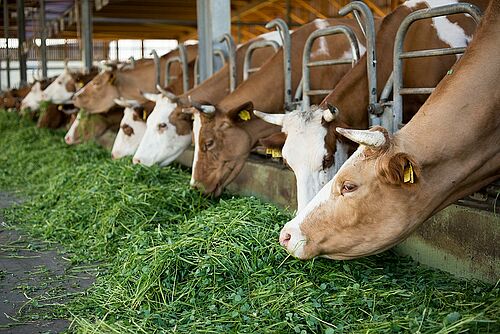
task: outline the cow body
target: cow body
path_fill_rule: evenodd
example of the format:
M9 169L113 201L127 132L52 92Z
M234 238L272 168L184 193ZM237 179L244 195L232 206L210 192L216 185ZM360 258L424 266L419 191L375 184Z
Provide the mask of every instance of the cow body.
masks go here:
M175 159L191 145L191 135L193 124L192 115L184 113L183 109L191 107L190 99L211 104L215 104L229 94L229 65L225 64L220 70L196 87L172 101L169 97L159 95L151 98L158 103L147 122L147 129L143 139L134 157L134 163L139 163L149 166L157 163L163 166L167 165ZM236 54L236 66L237 82L243 82L243 63L245 53L251 43L263 39L276 39L277 33L265 34L238 47ZM254 51L253 66L261 65L270 59L274 52L270 47Z
M302 209L336 173L342 164L356 149L358 145L340 136L335 129L340 126L365 130L368 126L368 81L365 55L358 63L339 83L331 94L324 99L319 108L305 113L297 111L282 116L274 123L281 125L286 139L283 143L283 156L297 176L298 209ZM467 46L475 27L473 20L463 15L455 15L448 17L441 17L430 20L417 21L410 29L405 40L405 50L419 50L423 49ZM395 36L403 19L414 10L457 2L452 0L438 1L415 1L411 0L400 6L384 18L376 37L377 67L377 81L379 95L393 69L393 53ZM405 61L403 69L405 87L435 87L458 58L454 55L449 56L420 58ZM424 95L413 95L404 97L405 123L417 112L428 96Z
M191 184L198 187L208 194L220 195L224 187L237 176L250 152L259 139L280 131L277 126L269 124L256 117L252 113L253 108L270 113L277 113L282 112L284 103L283 68L283 55L281 49L262 69L216 105L216 111L209 115L198 112L194 114L195 142L195 154ZM317 20L303 26L291 34L292 50L292 90L296 89L301 78L301 69L303 49L305 42L310 34L317 29L335 25L346 25L352 28L358 37L362 35L355 21L346 19L330 19L326 20ZM330 36L316 41L312 51L312 60L318 60L328 58L343 58L350 47L344 36ZM311 80L312 88L319 87L333 87L351 67L349 64L330 68L322 68L317 72L311 71Z
M105 112L114 105L114 99L117 98L136 100L141 103L147 101L140 92L152 92L156 91L155 72L155 67L153 61L148 59L143 59L135 62L134 67L121 69L114 67L99 74L75 96L74 102L76 106L84 109L90 113L100 113ZM182 93L182 79L183 74L178 63L172 64L172 74L178 78L170 88L174 93L178 94ZM195 58L197 51L197 45L189 45L187 48L189 67L190 82L194 83L193 71ZM167 60L178 55L179 50L174 50L160 58L160 65L161 73L165 73L165 65Z
M412 120L391 138L384 129L379 127L369 130L358 130L338 128L337 131L360 145L335 176L301 212L281 230L280 242L292 254L305 260L319 255L334 259L348 259L373 254L389 248L404 239L420 224L444 207L492 182L500 176L500 96L496 82L500 76L500 63L491 60L500 52L500 2L492 1L469 48L453 69L452 74L445 77ZM474 91L474 98L469 97Z

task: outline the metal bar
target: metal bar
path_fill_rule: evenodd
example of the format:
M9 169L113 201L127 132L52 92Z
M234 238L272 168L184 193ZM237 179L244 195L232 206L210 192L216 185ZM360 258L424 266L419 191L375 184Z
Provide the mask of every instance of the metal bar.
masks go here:
M417 88L403 88L403 77L402 62L403 46L406 35L412 23L419 20L435 17L463 13L468 14L473 18L476 23L479 23L481 15L480 9L475 5L464 3L453 4L437 7L418 10L411 13L402 21L396 35L394 47L393 78L393 109L392 107L393 120L392 129L387 129L393 132L398 131L403 118L403 94L410 94L417 91L420 94L428 94L430 89L426 88L419 89ZM420 54L428 52L434 52L434 50L419 50ZM413 54L418 51L412 51Z
M400 56L401 59L415 58L424 57L436 56L447 55L462 54L466 51L466 47L455 47L453 48L448 48L432 49L413 51L403 52Z
M9 44L9 15L8 4L8 0L4 0L3 3L3 10L4 32L4 36L6 40L6 72L7 83L7 87L9 90L11 85L10 82L10 65Z
M153 55L153 59L155 68L155 87L158 85L162 86L161 85L161 76L160 61L157 53L156 50L153 49L150 53L150 55Z
M183 73L183 93L187 92L189 89L189 75L188 60L186 47L182 44L178 44L180 45L178 46L180 59Z
M311 96L314 95L327 95L331 93L332 91L333 90L326 89L324 90L308 90L305 95Z
M245 53L243 67L243 80L247 80L250 73L257 72L260 68L251 68L251 59L254 51L260 48L269 47L273 47L276 53L280 46L276 41L268 40L259 40L250 44L247 49Z
M94 17L93 20L94 23L110 23L128 25L148 24L169 25L177 25L189 27L196 28L198 22L191 20L187 20L165 19L151 19L133 18L111 17Z
M81 0L81 24L82 48L82 55L84 68L88 72L92 69L93 57L92 24L92 8L90 0Z
M199 76L198 71L199 61L198 63L199 57L197 56L195 60L194 69L194 87L198 86L200 82L199 81ZM224 65L226 62L224 51L219 49L215 49L214 51L214 55L219 57Z
M236 46L233 38L230 33L225 33L219 41L220 42L226 42L228 50L229 73L229 84L230 92L234 91L237 85L237 81L236 60Z
M166 70L166 75L165 86L168 86L171 82L172 80L177 78L177 76L172 76L170 73L170 69L172 64L176 62L181 62L181 60L179 56L175 56L177 57L170 57L166 62L166 66L165 64Z
M24 0L17 0L17 19L18 41L18 54L20 78L20 84L22 85L27 83L27 70L26 63L25 42L26 36L25 29Z
M337 60L329 60L315 61L307 63L307 66L310 67L327 66L341 64L351 64L353 63L353 59L339 59Z
M47 39L45 16L45 0L40 0L40 19L39 26L41 43L40 46L40 50L42 70L42 76L43 78L47 78L47 56L46 37Z
M359 11L364 20L364 27L361 27L366 37L367 70L368 78L369 105L368 110L370 110L370 106L377 104L377 81L376 62L375 27L373 15L371 11L367 5L360 1L353 1L339 10L339 15L343 16L354 11L355 17ZM374 125L377 123L376 116L370 113L369 114L370 125Z
M345 59L335 60L326 60L311 62L310 60L312 47L316 39L325 36L340 34L345 35L349 42L352 54L352 58L348 63L352 64L352 67L359 59L359 47L357 39L353 31L350 27L339 25L340 26L335 26L317 30L310 34L305 44L304 48L302 64L302 71L303 75L302 86L303 95L302 102L302 110L307 110L310 106L310 96L309 92L313 91L310 86L310 67L317 66L328 66L336 64L345 64ZM331 93L331 90L327 91Z
M275 27L279 32L283 42L283 54L284 60L283 64L284 68L284 110L293 110L292 97L292 85L291 74L292 70L291 63L291 41L289 29L285 21L281 19L277 18L269 22L265 27L268 29Z
M399 94L403 95L422 94L431 94L434 90L435 89L434 87L430 88L423 88L419 87L421 88L400 88L399 90Z

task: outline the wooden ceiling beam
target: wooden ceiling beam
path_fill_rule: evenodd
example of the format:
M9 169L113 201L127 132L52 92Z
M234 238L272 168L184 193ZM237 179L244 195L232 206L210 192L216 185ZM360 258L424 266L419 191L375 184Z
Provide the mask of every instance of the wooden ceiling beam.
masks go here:
M294 2L300 5L300 7L301 7L313 14L320 18L325 19L328 17L326 16L318 10L308 3L303 0L295 0Z

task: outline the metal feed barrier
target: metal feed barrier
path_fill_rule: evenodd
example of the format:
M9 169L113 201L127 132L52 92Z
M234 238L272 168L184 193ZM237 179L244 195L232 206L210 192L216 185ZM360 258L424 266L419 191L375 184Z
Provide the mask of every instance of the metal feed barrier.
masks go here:
M183 75L183 93L187 92L189 89L189 76L188 61L186 48L183 44L179 44L178 47L179 52L179 56L169 58L166 63L166 78L165 83L167 87L174 78L171 76L170 71L171 65L176 62L179 62L181 66ZM158 73L160 72L158 67Z
M420 94L431 94L435 88L424 87L414 88L407 88L403 86L402 61L406 59L435 56L463 54L467 47L455 47L435 49L429 49L406 52L403 51L403 44L410 25L416 21L429 18L462 13L470 15L477 25L481 18L481 11L477 6L466 3L459 3L427 9L418 10L410 14L404 19L399 28L396 36L394 50L394 65L392 78L393 80L393 99L392 108L389 103L386 112L390 110L390 114L381 119L385 122L381 124L391 132L395 132L403 126L402 122L403 118L403 95ZM389 89L387 83L384 91ZM387 91L385 95L389 96Z
M334 26L317 30L310 34L306 42L304 47L302 67L303 78L302 81L302 91L303 95L302 104L302 110L307 110L310 106L310 96L317 95L329 95L334 89L327 89L311 90L310 81L310 68L312 67L329 66L341 64L350 64L353 66L359 59L359 46L355 35L351 28L346 26ZM318 38L336 34L344 34L347 38L351 47L352 58L336 59L332 59L317 61L311 61L311 51L314 41Z
M236 46L233 38L230 34L226 33L220 38L219 42L225 42L227 46L228 51L229 65L229 84L230 92L233 92L235 90L237 83L236 60Z
M197 56L195 61L194 68L194 74L195 72L194 79L194 85L195 87L200 84L199 79L199 74L198 70L199 56ZM226 61L226 56L223 50L219 49L214 49L213 52L213 54L221 59L223 65L225 65ZM175 79L177 77L171 77L171 79Z
M247 80L250 74L258 71L261 67L251 67L251 62L254 51L261 48L272 47L276 53L281 46L275 41L267 40L259 40L261 41L256 41L250 44L245 53L244 59L243 70L243 80Z
M368 76L369 110L374 107L377 102L377 82L376 65L377 61L376 54L375 29L373 14L367 5L360 1L353 1L339 10L339 15L344 16L352 12L356 19L365 37L366 41L367 69ZM374 116L373 118L370 113L369 121L370 125L374 125ZM361 23L360 14L363 19L364 25Z

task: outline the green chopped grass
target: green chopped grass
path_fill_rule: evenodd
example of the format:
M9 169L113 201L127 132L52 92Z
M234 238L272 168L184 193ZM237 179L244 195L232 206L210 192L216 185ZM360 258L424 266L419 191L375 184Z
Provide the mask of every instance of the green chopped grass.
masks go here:
M78 296L62 308L73 317L72 331L83 333L194 333L377 333L396 332L429 333L500 333L500 288L479 282L460 280L446 273L423 266L390 252L353 261L332 261L321 259L305 262L289 258L276 241L280 228L291 215L257 199L225 196L217 200L207 199L189 187L189 172L178 167L148 168L132 165L129 160L111 161L109 153L90 143L70 148L63 141L62 133L35 128L32 123L13 114L0 111L0 190L17 190L28 199L24 204L4 212L8 220L19 222L18 227L36 237L60 243L68 252L67 256L76 264L100 263L100 271L96 282L84 296Z

